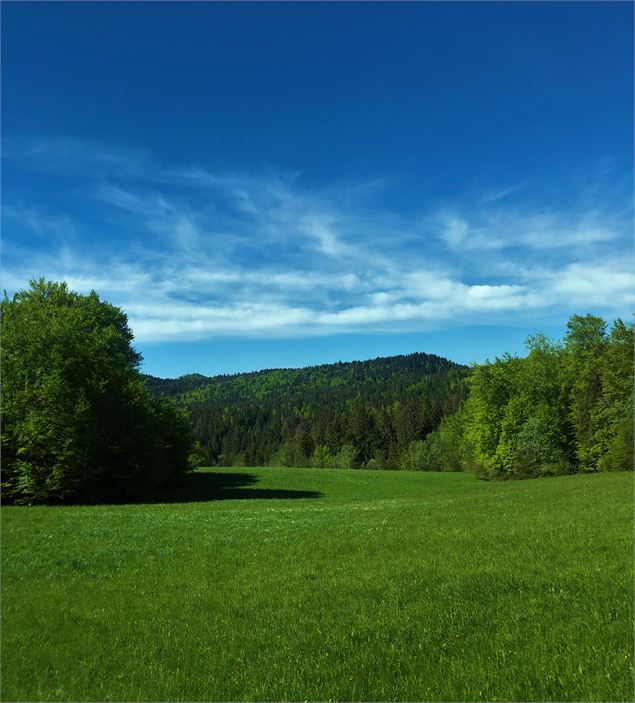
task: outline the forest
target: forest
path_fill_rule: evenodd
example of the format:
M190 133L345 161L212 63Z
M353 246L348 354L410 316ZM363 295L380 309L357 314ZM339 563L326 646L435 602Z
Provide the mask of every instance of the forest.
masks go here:
M469 471L485 478L512 478L633 468L633 326L616 319L609 330L606 321L594 315L572 315L563 340L553 342L540 333L528 337L526 357L506 355L470 368L424 353L296 369L280 369L216 377L190 375L172 380L145 376L146 386L158 396L169 395L189 410L199 461L207 465L264 466Z
M146 382L151 390L159 395L170 393L180 403L188 407L202 462L207 465L263 466L316 466L328 468L397 468L408 462L414 444L439 426L442 418L458 409L467 392L465 380L469 369L437 356L420 353L409 355L296 369L280 369L208 379L189 376L171 382L147 376Z

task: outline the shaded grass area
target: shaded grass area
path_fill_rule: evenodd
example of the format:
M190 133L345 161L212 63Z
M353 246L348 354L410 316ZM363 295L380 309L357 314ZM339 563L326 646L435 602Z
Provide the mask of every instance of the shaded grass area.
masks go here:
M185 477L182 483L172 488L169 492L161 493L152 501L156 503L193 502L206 502L218 500L274 499L319 498L323 495L320 491L277 488L267 488L255 487L259 480L258 476L247 471L229 472L197 471Z
M633 474L608 474L489 484L464 474L346 471L310 469L216 469L199 472L166 503L140 505L2 508L2 699L11 700L633 700Z

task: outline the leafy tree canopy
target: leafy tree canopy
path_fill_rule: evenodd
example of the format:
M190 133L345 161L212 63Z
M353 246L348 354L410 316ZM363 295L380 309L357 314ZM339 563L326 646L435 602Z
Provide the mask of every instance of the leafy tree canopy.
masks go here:
M92 502L129 499L143 496L186 471L191 439L187 417L167 400L154 398L146 389L138 369L142 357L131 347L133 337L123 310L100 300L95 292L83 295L70 291L65 283L55 283L39 279L10 299L5 295L1 305L3 405L3 454L2 495L5 500L20 502Z
M633 469L633 326L616 319L607 335L607 324L602 318L591 315L575 315L570 318L563 343L552 342L540 334L530 337L527 342L528 355L524 358L506 356L491 363L475 366L469 381L470 396L457 413L441 422L439 429L429 435L423 443L420 463L433 468L472 470L487 478L519 478L567 473Z

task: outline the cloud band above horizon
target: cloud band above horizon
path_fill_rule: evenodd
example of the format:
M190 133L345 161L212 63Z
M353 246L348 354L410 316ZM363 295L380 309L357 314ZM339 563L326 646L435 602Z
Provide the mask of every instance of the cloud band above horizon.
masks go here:
M302 337L350 332L412 331L452 325L516 321L524 315L552 319L578 311L626 317L635 305L635 277L632 264L632 209L627 199L591 184L579 188L579 198L565 204L545 201L539 208L530 185L486 184L489 189L449 202L399 208L386 204L385 194L399 185L382 178L361 182L306 185L301 174L274 172L245 174L156 164L150 156L69 140L34 143L7 158L20 159L20 167L33 173L51 172L68 192L67 200L80 198L85 207L63 207L64 198L54 204L14 199L4 205L3 286L10 292L25 287L32 277L66 280L71 288L81 291L93 290L127 311L135 337L144 342L208 339L216 337Z

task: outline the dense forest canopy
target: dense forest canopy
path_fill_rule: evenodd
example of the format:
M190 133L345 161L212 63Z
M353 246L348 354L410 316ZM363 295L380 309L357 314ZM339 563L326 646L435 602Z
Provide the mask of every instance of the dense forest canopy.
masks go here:
M158 395L169 394L188 407L203 462L214 465L263 465L388 468L412 468L412 458L424 437L439 425L442 417L456 410L468 391L464 381L469 369L439 356L417 353L407 355L294 369L278 369L210 378L193 374L169 381L146 376L148 387Z
M188 460L192 439L187 415L166 398L156 398L148 392L137 369L142 357L131 347L132 337L125 314L118 308L100 300L97 294L81 295L69 290L66 284L40 280L1 303L2 424L2 500L29 503L117 501L144 496L174 480L189 468Z

